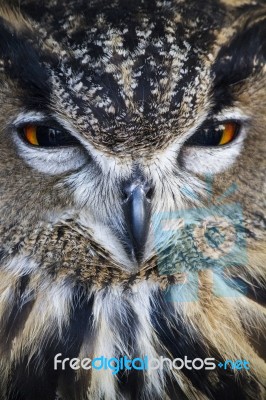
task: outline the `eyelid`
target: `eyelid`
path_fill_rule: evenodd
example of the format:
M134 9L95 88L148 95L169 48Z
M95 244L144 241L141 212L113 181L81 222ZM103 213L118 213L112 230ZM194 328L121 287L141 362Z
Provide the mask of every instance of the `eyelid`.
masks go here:
M45 118L39 119L33 119L29 118L22 121L19 121L19 123L13 123L13 125L15 128L16 129L21 129L28 125L39 126L50 128L53 128L57 130L61 130L67 132L71 135L71 132L70 132L56 121L52 119Z

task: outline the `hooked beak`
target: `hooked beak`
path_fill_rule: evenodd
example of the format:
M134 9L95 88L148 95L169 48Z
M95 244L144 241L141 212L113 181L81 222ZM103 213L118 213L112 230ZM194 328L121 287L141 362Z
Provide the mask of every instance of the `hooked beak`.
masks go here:
M124 188L125 199L123 202L123 208L129 242L128 251L131 257L136 260L140 264L143 258L150 224L152 188L148 184L136 180Z

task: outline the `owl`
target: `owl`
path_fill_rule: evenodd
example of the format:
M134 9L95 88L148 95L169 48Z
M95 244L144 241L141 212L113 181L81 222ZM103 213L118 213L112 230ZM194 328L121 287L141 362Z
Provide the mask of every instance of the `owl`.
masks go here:
M0 387L0 400L221 400L266 399L265 304L266 259L265 216L266 38L266 0L90 0L0 0Z

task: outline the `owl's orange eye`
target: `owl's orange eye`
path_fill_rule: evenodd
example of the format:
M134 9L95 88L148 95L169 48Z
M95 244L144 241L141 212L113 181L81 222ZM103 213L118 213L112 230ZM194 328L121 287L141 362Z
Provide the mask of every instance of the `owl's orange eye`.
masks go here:
M224 145L229 143L234 139L237 129L238 131L236 123L232 122L229 122L224 124L223 131L219 144L220 145Z
M20 134L25 142L33 146L44 147L54 147L71 146L80 145L79 141L68 132L63 129L39 125L29 124L24 126L24 127L20 129Z
M237 136L239 132L240 126L237 122L231 121L226 122L217 124L209 124L202 128L198 131L191 137L190 137L186 143L186 145L191 146L208 146L213 147L222 146L231 143Z
M37 126L31 125L27 125L24 129L24 133L26 141L30 144L35 146L39 146L39 144L37 134Z

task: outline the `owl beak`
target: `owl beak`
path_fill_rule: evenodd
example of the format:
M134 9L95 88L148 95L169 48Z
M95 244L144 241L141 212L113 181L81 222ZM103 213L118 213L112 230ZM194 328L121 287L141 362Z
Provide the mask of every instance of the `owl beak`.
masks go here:
M123 206L128 238L129 236L129 245L127 249L131 257L137 261L139 265L143 258L150 224L151 204L151 199L152 191L149 185L137 181L132 183L126 188L124 190L125 198L123 202Z

